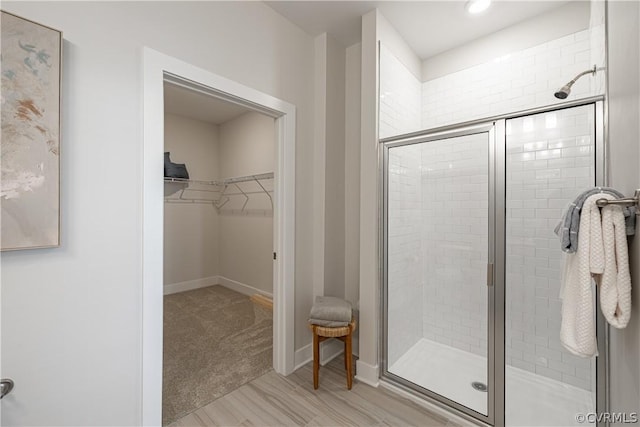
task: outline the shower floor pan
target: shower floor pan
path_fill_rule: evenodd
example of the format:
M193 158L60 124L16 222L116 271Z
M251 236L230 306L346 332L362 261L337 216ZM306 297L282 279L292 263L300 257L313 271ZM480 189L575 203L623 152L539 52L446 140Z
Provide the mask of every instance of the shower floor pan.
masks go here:
M447 397L479 412L486 414L488 393L473 388L471 383L476 382L487 384L486 371L486 359L477 355L425 339L421 339L391 366L388 371L420 386ZM506 366L506 426L579 426L574 416L579 413L584 414L595 411L594 395L589 391L522 370L511 366Z

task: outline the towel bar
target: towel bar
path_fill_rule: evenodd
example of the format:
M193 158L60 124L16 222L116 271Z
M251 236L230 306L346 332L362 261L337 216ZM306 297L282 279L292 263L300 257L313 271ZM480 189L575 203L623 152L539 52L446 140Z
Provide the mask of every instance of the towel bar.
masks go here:
M635 192L633 197L618 199L616 200L600 199L595 202L598 207L603 207L609 205L634 206L640 207L640 189L637 189ZM636 209L636 215L640 215L640 209Z

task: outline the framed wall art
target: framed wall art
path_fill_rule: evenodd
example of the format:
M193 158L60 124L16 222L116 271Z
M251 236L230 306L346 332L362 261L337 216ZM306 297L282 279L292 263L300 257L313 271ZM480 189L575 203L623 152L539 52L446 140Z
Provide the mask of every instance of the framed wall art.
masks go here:
M1 110L0 209L0 250L11 250L56 247L60 245L60 91L61 76L62 32L6 12L1 11L1 84L2 106Z

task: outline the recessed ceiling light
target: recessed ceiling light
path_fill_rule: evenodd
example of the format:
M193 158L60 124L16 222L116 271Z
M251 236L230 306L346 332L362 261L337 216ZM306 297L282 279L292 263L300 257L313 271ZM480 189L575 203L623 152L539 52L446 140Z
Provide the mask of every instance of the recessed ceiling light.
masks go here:
M466 9L468 13L473 14L477 14L485 10L490 6L491 2L491 0L471 0L466 3Z

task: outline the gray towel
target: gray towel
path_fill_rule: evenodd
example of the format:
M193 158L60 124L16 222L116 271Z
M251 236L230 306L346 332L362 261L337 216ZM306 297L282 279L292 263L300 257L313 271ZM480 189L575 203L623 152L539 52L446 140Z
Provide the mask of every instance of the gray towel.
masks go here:
M352 317L352 308L350 303L342 299L334 297L317 296L311 310L309 318L309 323L329 327L338 327L348 325Z
M580 194L566 209L560 221L554 230L555 234L559 236L562 251L569 253L575 253L578 247L579 227L581 210L586 199L592 195L600 193L607 193L619 198L624 198L625 196L616 190L606 187L595 187ZM633 235L635 232L635 207L624 207L623 212L625 217L626 235Z

